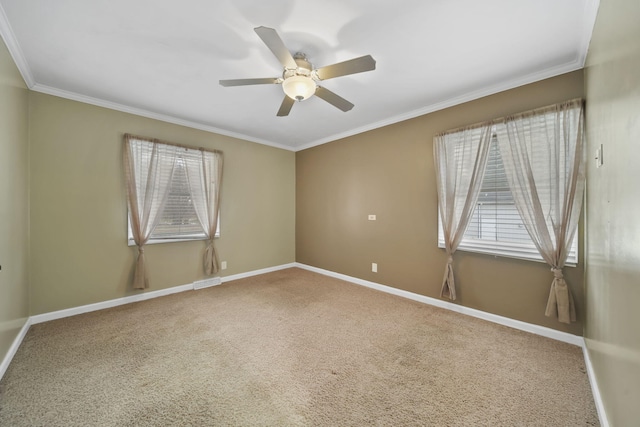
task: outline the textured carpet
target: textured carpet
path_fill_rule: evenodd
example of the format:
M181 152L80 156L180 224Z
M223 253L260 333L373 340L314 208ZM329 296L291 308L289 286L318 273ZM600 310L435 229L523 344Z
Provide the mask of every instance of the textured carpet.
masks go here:
M221 286L177 294L32 326L0 384L0 425L5 426L235 426L358 426L367 425L394 426L445 426L501 425L570 426L599 425L580 348L294 268L227 283Z

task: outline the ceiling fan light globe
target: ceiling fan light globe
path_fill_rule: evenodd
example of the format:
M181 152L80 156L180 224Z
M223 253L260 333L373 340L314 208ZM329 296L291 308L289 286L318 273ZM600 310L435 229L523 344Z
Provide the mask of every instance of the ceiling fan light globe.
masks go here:
M284 93L293 100L300 101L307 99L315 93L317 86L313 79L305 76L296 75L285 79L282 85Z

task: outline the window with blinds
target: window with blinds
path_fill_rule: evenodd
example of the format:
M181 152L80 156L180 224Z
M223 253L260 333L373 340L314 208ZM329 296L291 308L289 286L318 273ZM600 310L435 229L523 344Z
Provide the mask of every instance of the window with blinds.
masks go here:
M170 185L169 194L158 224L151 235L150 240L176 240L174 239L186 240L205 239L206 236L198 219L191 197L187 176L185 161L185 157L178 157L175 163L172 180Z
M200 162L200 154L198 150L180 148L176 158L170 183L167 198L158 223L146 244L198 240L203 240L207 237L197 216L189 186L187 171L187 162ZM131 228L130 215L128 215L128 243L130 247L135 245ZM218 217L218 225L215 237L220 237L220 217ZM148 156L148 152L143 151L139 155ZM145 143L141 141L134 141L131 143ZM157 144L161 149L164 144ZM142 187L137 191L145 191ZM163 151L159 150L161 156ZM147 183L140 183L141 186Z
M458 250L462 250L544 262L528 233L514 202L505 172L497 138L494 134L489 148L488 159L481 189L476 206ZM565 265L576 265L578 252L577 242L575 237ZM439 226L438 243L440 248L444 248L444 238L439 218Z

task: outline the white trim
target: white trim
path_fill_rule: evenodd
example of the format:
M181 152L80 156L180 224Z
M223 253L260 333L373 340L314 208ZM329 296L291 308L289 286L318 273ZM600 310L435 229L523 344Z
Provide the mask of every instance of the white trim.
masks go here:
M384 285L300 263L295 263L296 267L353 283L395 295L460 313L485 320L505 326L542 336L581 347L583 351L587 372L601 427L609 427L608 420L587 347L583 337L528 323L500 316L441 300L421 295Z
M0 365L0 380L2 379L12 360L21 344L29 329L32 323L31 318L27 318L25 323L16 337L2 361Z
M465 94L438 102L409 112L394 116L350 130L340 133L328 136L296 147L295 152L300 151L351 136L421 116L495 94L508 90L581 69L584 67L584 59L578 58L573 62L550 68L524 76L503 82Z
M391 294L449 310L520 330L578 346L583 346L583 337L545 327L501 316L442 300L417 294L403 290L357 278L311 266L299 263L295 263L297 267L328 276L336 278Z
M14 33L4 10L0 4L0 35L4 41L18 69L28 88L32 88L35 83L31 70L18 43Z
M285 269L297 267L299 265L296 263L288 263L290 264L285 264L277 266L247 272L228 276L221 277L222 283L224 283L232 281L250 277L262 274L268 273Z
M592 391L593 396L599 419L600 423L602 427L609 427L609 423L604 406L593 367L590 357L588 349L585 341L583 339L583 353L588 376Z
M583 337L520 321L462 306L445 301L421 295L384 285L300 263L295 263L296 267L328 276L395 295L460 313L485 320L505 326L542 336L581 347L583 351L584 359L591 388L601 427L609 427L608 420L587 347Z
M151 111L56 88L36 83L29 85L31 90L76 101L157 120L227 136L294 152L300 151L344 138L380 128L438 111L508 90L581 69L584 65L584 58L581 54L577 59L570 63L547 69L500 83L407 112L343 132L324 137L299 146L292 146L279 143L249 135L220 128Z
M464 237L455 251L460 251L478 253L500 257L510 258L547 264L533 244L530 245L520 242L496 241L466 238ZM577 267L578 252L577 235L576 234L565 263L563 267ZM438 248L442 249L446 249L441 227L439 222L439 231Z
M159 113L137 107L133 107L73 92L55 88L37 83L29 88L34 91L80 102L126 113L149 118L178 125L222 135L277 148L289 151L296 151L293 147L277 143L267 140L219 128L212 126Z
M146 300L194 289L192 283L154 291L145 292L115 299L100 302L56 311L32 316L31 323L36 324L81 314L114 307L122 305Z
M28 318L3 359L0 365L0 379L1 379L22 342L31 325L72 316L122 305L146 300L176 293L218 285L222 283L285 269L296 267L296 263L290 263L223 277L215 277L193 282L193 283L168 288L155 291L146 292L124 297L96 303L31 316Z
M182 285L154 291L150 291L124 297L100 302L56 311L37 315L31 316L30 320L31 324L36 324L89 312L105 309L130 303L142 301L185 291L194 290L194 285L198 282ZM291 263L282 265L251 271L230 276L222 277L220 279L222 283L279 270L295 267L295 263Z
M488 313L398 289L300 263L296 262L224 277L220 279L222 283L285 269L296 267L392 294L486 320L524 331L540 335L582 347L588 376L600 422L603 427L609 427L608 421L594 371L584 339L574 335ZM117 299L29 317L14 340L0 365L0 380L1 380L27 333L31 325L74 315L167 295L195 289L196 284L202 281L189 284Z
M600 0L589 0L585 2L583 14L584 16L583 20L582 37L580 43L578 62L581 64L581 68L584 68L586 61L588 50L595 25L596 20L599 7Z
M456 97L451 98L428 106L362 126L358 128L332 135L295 147L240 133L226 130L211 126L109 101L55 88L37 83L34 78L4 11L0 4L0 33L16 65L29 89L43 93L162 121L244 140L295 152L400 122L504 91L573 71L584 68L590 42L599 6L599 0L588 0L585 4L583 13L585 17L580 49L576 58L573 62L559 66L553 67Z

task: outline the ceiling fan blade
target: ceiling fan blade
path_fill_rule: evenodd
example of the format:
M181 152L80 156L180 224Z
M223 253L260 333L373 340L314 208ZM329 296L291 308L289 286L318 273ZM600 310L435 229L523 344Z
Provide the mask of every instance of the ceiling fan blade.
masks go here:
M290 97L285 95L285 96L279 110L278 109L277 116L280 116L278 117L288 116L295 101L291 98Z
M336 107L344 112L351 110L355 106L345 99L323 87L318 86L316 90L315 95Z
M361 57L330 65L317 69L317 75L320 80L324 80L347 75L374 70L376 65L376 62L371 55L367 55Z
M276 78L255 78L251 79L242 79L220 80L219 84L225 87L236 86L252 85L267 84L276 84L280 83L280 79Z
M294 69L298 67L293 57L278 34L274 29L262 26L253 29L277 58L284 67Z

